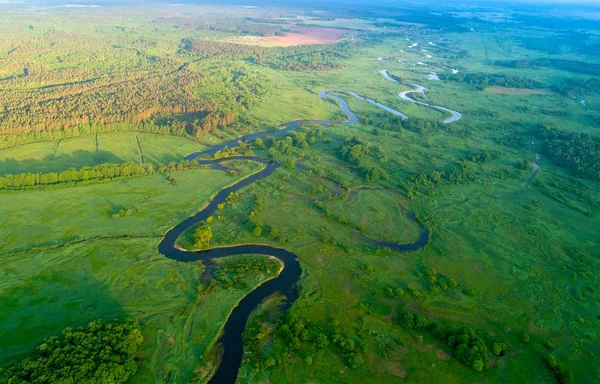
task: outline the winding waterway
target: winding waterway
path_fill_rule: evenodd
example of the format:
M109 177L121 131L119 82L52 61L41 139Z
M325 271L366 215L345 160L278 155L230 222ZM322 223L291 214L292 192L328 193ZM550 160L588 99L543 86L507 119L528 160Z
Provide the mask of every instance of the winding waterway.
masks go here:
M450 114L451 116L448 118L441 121L444 123L449 124L457 121L461 119L462 115L460 112L452 110L448 108L434 105L412 99L408 95L412 93L419 93L427 97L424 91L426 88L418 84L410 84L415 87L415 89L406 91L399 93L399 97L403 100L415 104L429 107L441 110ZM379 72L386 79L393 82L397 83L399 82L390 76L387 69L384 69Z
M180 262L202 261L206 267L201 280L205 281L210 278L215 266L215 259L231 256L258 254L275 258L283 265L278 276L261 284L241 300L232 311L224 327L220 341L223 346L223 354L219 367L209 382L222 384L235 383L243 354L242 334L250 314L264 299L277 292L282 293L286 298L283 309L287 309L295 302L299 295L296 285L301 275L301 268L297 255L285 249L266 245L250 244L216 248L198 251L186 251L175 245L179 236L194 225L206 219L214 213L220 204L225 202L230 193L235 192L270 175L280 166L270 159L254 156L252 157L234 157L217 160L199 159L200 164L209 165L217 169L224 169L220 162L226 161L247 160L258 162L264 165L263 169L218 192L202 210L175 226L166 233L158 246L158 252L170 259ZM251 140L262 137L281 135L293 130L303 123L316 123L325 126L333 125L331 121L317 120L296 120L283 125L281 129L274 131L253 133L214 147L205 151L193 153L185 157L186 161L213 154L218 151L235 145L242 141ZM410 211L405 210L406 216L418 225L420 232L419 237L413 243L405 244L367 239L374 246L389 248L399 253L417 250L426 245L429 239L429 233L426 227L417 221ZM343 125L356 123L359 119L350 109L345 99L331 94L324 90L319 93L323 99L332 98L339 102L341 108L346 114L349 120L336 124ZM343 91L335 91L347 93L361 100L367 101L389 111L384 105L362 97L355 93Z

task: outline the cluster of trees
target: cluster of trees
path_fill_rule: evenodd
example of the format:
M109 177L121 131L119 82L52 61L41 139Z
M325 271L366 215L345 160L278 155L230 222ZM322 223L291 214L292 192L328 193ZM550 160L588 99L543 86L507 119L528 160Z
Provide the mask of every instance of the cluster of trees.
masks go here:
M209 221L207 220L200 226L195 230L193 238L194 238L194 246L198 249L205 249L209 247L212 240L213 236L212 228Z
M580 95L591 94L595 94L600 92L600 79L592 78L586 79L569 79L562 83L552 86L551 89L555 92L574 98Z
M526 78L496 73L492 74L474 73L459 73L455 74L446 74L440 75L440 79L470 84L481 90L482 90L488 86L498 86L514 88L539 88L543 87L543 84Z
M440 273L433 268L426 268L422 277L426 278L426 279L430 285L430 292L434 294L447 289L455 289L458 287L458 283L452 278L446 276Z
M126 209L121 208L118 212L111 215L112 220L113 219L117 219L123 217L128 217L133 215L133 210L131 209L124 210Z
M253 55L273 50L272 48L241 44L229 43L218 41L187 38L184 38L181 43L182 50L204 58L219 56L233 60L247 57Z
M209 110L205 116L190 122L187 126L187 131L191 136L199 137L212 131L224 128L236 121L243 112L259 104L260 98L270 91L270 81L262 75L237 66L228 64L212 68L204 72L204 79L200 87L195 90L199 98L213 106L214 110Z
M461 326L457 327L451 326L443 322L434 321L432 322L422 315L416 315L409 311L405 311L399 318L400 324L407 329L417 329L428 330L438 339L446 341L448 346L455 350L454 354L457 359L479 372L482 372L488 361L488 348L482 338L476 333L474 329L468 326ZM507 343L498 343L497 348L507 347ZM498 354L504 354L504 349L499 349Z
M306 130L301 128L295 132L283 138L279 139L272 137L265 140L259 139L255 140L254 147L258 149L266 149L270 157L279 159L287 169L294 169L296 166L296 160L289 156L294 154L296 152L301 152L306 149L311 145L316 143L318 137L323 135L323 129Z
M336 61L349 58L353 43L343 42L331 45L300 46L275 48L264 47L188 38L182 40L180 52L206 58L218 56L232 60L239 59L248 59L256 64L265 65L274 69L296 71L318 71L331 70L339 67Z
M594 180L600 180L600 138L588 134L577 132L569 132L546 126L540 126L537 131L538 136L544 141L543 149L545 154L556 164L569 169L574 172L577 176Z
M336 319L327 327L314 324L291 313L287 313L277 326L275 332L281 342L285 343L286 355L302 348L303 345L311 346L317 350L332 349L343 358L348 367L357 368L363 364L364 344L350 336L348 332L340 324ZM274 356L267 356L261 347L264 336L261 332L245 332L243 336L245 349L252 352L245 354L245 359L256 369L266 369L274 366L278 363ZM308 365L312 364L312 357L308 356L305 361Z
M339 43L327 45L300 46L279 48L275 50L266 51L252 55L251 59L253 63L264 65L274 69L296 71L326 71L335 69L339 67L338 60L351 58L351 51L355 44L351 42L345 41Z
M48 87L0 90L4 108L0 112L0 135L13 135L25 132L35 132L61 130L78 125L83 125L92 123L103 124L118 122L138 124L152 115L160 113L192 113L215 110L214 106L194 96L190 89L202 81L202 76L198 73L189 70L184 66L173 68L174 63L158 64L142 71L121 72L121 76L101 77L87 81L65 84Z
M69 184L102 180L108 180L121 178L142 176L157 173L163 173L195 168L199 166L197 160L187 161L182 160L178 163L170 162L166 165L162 164L155 170L152 164L147 163L141 164L130 163L118 164L107 163L98 165L91 167L85 167L78 169L71 169L60 172L36 173L8 174L0 177L0 189L15 189L39 187L59 186L63 184Z
M368 143L364 143L360 137L356 136L349 136L345 138L345 143L340 147L339 152L340 158L356 165L362 165L366 156L372 156L377 160L379 164L386 164L389 160L387 150L379 146Z
M33 355L4 369L0 369L0 381L13 384L30 383L36 384L55 383L124 383L137 371L137 364L134 358L136 351L143 341L143 337L137 323L129 321L123 322L105 323L99 320L82 327L64 329L60 336L47 338L37 347Z
M557 381L561 384L570 384L574 383L574 377L571 371L567 371L563 363L558 360L555 356L551 354L544 355L544 361L546 365L551 371L555 377Z
M228 258L221 262L213 273L214 278L218 281L220 286L224 288L229 288L236 284L245 284L248 275L258 273L264 273L268 276L275 276L281 267L278 261L268 257L262 256L244 256L240 257Z
M494 158L495 154L484 151L478 151L470 154L464 159L449 165L443 170L438 170L432 171L429 175L423 171L418 174L414 174L401 183L407 191L407 197L411 199L415 197L416 193L420 186L428 187L433 189L442 182L453 184L466 184L474 182L481 182L481 174L477 172L475 164L482 165L490 161ZM502 173L492 175L502 177Z
M345 138L345 143L340 147L339 152L340 158L353 164L358 165L366 183L371 183L379 180L388 178L388 174L386 170L377 166L367 166L365 159L367 156L371 156L380 164L386 164L389 160L387 150L379 146L368 143L364 143L358 136L349 137L351 136Z
M495 65L508 68L537 68L541 67L552 68L577 73L596 76L600 71L600 64L575 60L544 58L539 58L537 59L529 59L500 61L496 61Z
M361 124L375 127L372 132L375 136L381 134L380 130L396 132L401 132L404 130L408 130L419 134L423 133L427 130L438 129L442 128L442 123L421 119L413 118L405 120L395 117L391 117L388 115L378 114L374 116L366 113L360 120Z

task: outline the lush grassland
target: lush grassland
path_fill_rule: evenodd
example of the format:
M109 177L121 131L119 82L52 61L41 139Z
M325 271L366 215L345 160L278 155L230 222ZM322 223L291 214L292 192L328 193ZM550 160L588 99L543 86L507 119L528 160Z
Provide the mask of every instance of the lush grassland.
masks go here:
M208 147L186 138L174 136L170 136L145 133L140 133L139 139L142 149L143 156L145 161L155 164L167 164L171 161L179 161L185 156L191 153L201 151Z
M136 318L141 324L145 341L138 353L141 365L132 383L164 382L166 376L173 382L188 382L198 368L211 371L212 363L206 359L232 307L243 297L268 276L264 271L250 271L244 277L243 284L223 286L217 285L208 292L199 291L199 278L203 268L201 263L179 263L166 259L156 252L157 239L124 239L120 240L95 240L62 248L2 259L2 282L0 286L3 308L0 320L3 343L3 361L22 356L31 351L32 346L45 337L56 334L65 327L81 325L99 318L107 320L128 317Z
M203 268L201 263L182 264L168 260L156 252L156 245L165 230L196 212L217 191L240 178L227 176L223 171L193 170L169 174L179 183L175 186L166 182L163 175L155 175L103 184L56 190L24 192L19 193L19 199L4 199L3 214L8 220L3 221L1 299L3 303L0 319L3 341L2 362L28 354L34 345L48 335L56 334L65 327L83 324L98 318L109 319L127 317L137 318L142 324L145 343L139 354L143 363L133 382L161 382L165 376L177 381L188 381L200 365L208 373L215 367L207 357L231 308L257 284L277 271L248 270L240 284L231 284L232 275L226 275L208 291L199 290L199 277ZM235 164L245 175L257 169L253 165ZM110 218L121 209L132 210L131 216ZM16 213L27 210L28 217Z
M164 174L159 174L107 183L65 189L32 191L13 193L5 193L0 207L3 217L0 243L4 255L39 247L51 246L90 238L120 236L160 236L168 229L200 209L207 201L209 197L233 182L239 178L229 176L224 172L205 170L182 171L169 174L179 185L174 185L166 180ZM131 211L131 216L113 218L120 210Z
M25 144L0 150L0 174L38 172L57 172L72 168L91 166L101 163L118 163L131 162L139 164L141 160L136 136L139 140L144 160L154 165L167 164L171 161L179 162L185 155L206 149L205 145L184 137L141 132L106 132L97 134L98 142L98 157L96 153L96 135L84 136L54 141ZM213 142L221 139L216 137Z
M344 120L335 103L318 98L321 89L354 91L399 110L417 120L440 121L442 112L402 101L397 94L422 83L430 103L461 111L463 119L453 124L419 130L401 128L401 122L371 105L347 96L350 107L360 116L371 116L372 123L326 127L313 144L301 146L292 132L287 147L264 140L267 148L249 143L254 153L287 165L270 176L240 191L216 212L210 225L214 235L210 246L265 242L297 253L304 271L299 285L301 295L287 315L298 317L316 333L339 334L354 341L352 351L333 343L317 347L309 335L297 341L284 337L277 297L269 299L253 313L246 337L255 339L257 349L246 350L239 382L304 383L308 382L455 383L483 382L550 383L555 381L542 356L552 352L574 375L576 383L595 383L600 377L600 327L598 322L600 250L600 183L579 178L550 161L533 129L542 124L568 131L598 135L599 93L570 98L557 92L538 95L506 95L487 92L471 84L427 79L429 72L503 74L539 81L545 91L567 79L590 77L552 68L506 68L494 64L498 60L547 57L542 38L560 38L558 33L525 28L483 28L461 33L440 33L429 29L372 37L374 23L388 21L351 19L306 20L325 25L370 30L348 59L340 59L336 70L299 72L278 70L239 57L227 58L230 76L251 73L267 80L271 89L234 124L203 135L196 141L184 137L133 132L113 132L97 134L99 162L166 163L249 131L267 130L294 119ZM200 209L216 192L258 169L257 164L233 163L238 175L208 170L194 170L162 174L64 189L6 192L0 202L0 302L0 337L4 341L1 362L28 354L36 342L65 328L97 319L132 317L139 319L146 341L139 352L140 370L131 382L183 382L208 377L219 360L215 341L233 304L274 273L275 268L255 268L239 277L233 271L237 258L219 261L213 285L200 285L201 263L179 264L160 257L155 248L163 232ZM235 33L197 30L184 25L191 20L149 23L138 14L125 29L101 12L91 36L102 35L103 39L57 61L55 52L37 51L26 56L37 64L60 70L81 63L81 55L90 54L86 67L134 69L160 58L186 63L195 74L205 74L221 66L223 60L190 58L178 53L181 38L224 38ZM96 164L96 135L0 149L0 173L56 171ZM460 362L454 350L427 330L403 328L399 321L406 310L440 321L472 326L490 348L496 341L510 345L503 356L489 355L482 373ZM417 225L406 218L408 209L431 231L430 243L416 252L399 254L373 247L369 238L409 243L417 236ZM20 38L44 39L42 31L54 25L35 15L32 30L12 24ZM354 164L343 158L341 148L354 142L376 149ZM587 54L563 48L557 58L593 62ZM16 75L10 68L20 63L1 45L7 64L0 76ZM374 167L384 169L389 177L372 182L364 174ZM194 227L178 241L183 248L194 248ZM68 20L62 31L81 35L80 24ZM405 82L391 83L378 72L385 68ZM178 123L191 123L198 115L168 115ZM202 89L202 83L193 90L199 95L219 94L220 88ZM115 49L109 42L118 40L127 49ZM142 36L153 35L154 44L145 44ZM258 257L250 257L250 264L264 266ZM70 47L62 39L54 49ZM374 129L384 120L390 129ZM191 7L197 17L203 9Z

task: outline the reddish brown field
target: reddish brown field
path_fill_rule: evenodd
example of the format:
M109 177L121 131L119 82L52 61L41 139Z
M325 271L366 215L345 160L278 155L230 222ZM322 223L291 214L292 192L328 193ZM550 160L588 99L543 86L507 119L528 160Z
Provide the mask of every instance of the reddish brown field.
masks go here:
M265 46L292 46L305 45L328 44L338 41L344 38L346 32L342 30L329 28L309 27L296 27L291 30L293 31L283 36L273 36L260 38L253 43L255 44Z

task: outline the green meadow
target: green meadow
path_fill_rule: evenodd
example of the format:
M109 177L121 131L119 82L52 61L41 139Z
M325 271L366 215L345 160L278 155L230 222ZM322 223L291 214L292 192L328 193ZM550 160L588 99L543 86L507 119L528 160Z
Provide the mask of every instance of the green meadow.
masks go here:
M596 79L597 75L581 73L581 67L597 64L597 57L567 34L535 26L504 24L504 12L480 16L494 25L475 25L469 12L455 14L460 31L431 28L430 13L415 12L413 25L404 16L367 18L301 15L304 22L348 30L351 48L330 57L327 49L305 47L287 51L284 59L308 61L306 70L287 70L277 53L247 54L219 46L210 58L184 50L186 38L212 42L238 35L241 27L267 28L255 18L292 19L297 13L224 7L218 23L248 16L225 32L202 18L219 8L188 6L189 14L169 13L173 19L162 19L162 9L152 8L153 20L133 9L129 18L97 18L94 31L83 32L79 20L61 15L61 32L84 36L84 47L57 63L55 52L36 51L24 57L47 69L64 70L70 65L93 70L145 71L156 63L202 79L187 91L206 103L221 95L240 94L240 100L197 113L160 113L145 121L180 133L152 133L148 130L115 131L19 145L0 150L0 175L55 172L107 163L151 165L156 173L15 189L3 188L0 194L0 337L3 341L0 365L29 355L43 339L94 320L136 319L145 339L135 356L139 368L129 383L206 383L218 366L222 349L218 339L234 305L261 283L276 276L278 263L262 256L235 256L217 260L208 281L202 280L202 262L178 263L161 256L155 247L168 230L199 211L220 191L263 168L253 161L225 161L226 170L176 167L185 156L249 133L268 130L297 119L345 121L337 103L318 97L323 88L345 99L361 121L352 125L304 125L284 135L245 142L220 154L262 156L281 165L273 174L232 194L208 220L188 229L176 242L184 250L198 249L198 228L211 227L208 247L262 243L297 253L303 271L297 286L300 298L284 313L280 293L267 298L252 313L244 334L245 349L237 383L426 383L567 383L543 359L551 353L577 383L596 383L600 378L599 271L600 183L597 177L583 177L584 167L596 167L600 93L576 89L575 97L556 90L570 81ZM449 333L469 326L487 347L482 367L466 364L448 337L437 334L431 323L444 325ZM429 230L429 243L416 251L401 253L375 246L374 240L410 244L420 236L412 215ZM459 111L463 119L451 124L439 123L448 116L441 111L402 100L398 94L416 87L423 84L426 96L409 94L417 100ZM36 14L32 31L13 20L14 36L44 39L39 30L56 25ZM354 91L410 116L405 122L373 105L336 91ZM3 42L0 50L8 63L0 82L14 75L8 65L21 65ZM500 61L548 58L538 66L502 65ZM204 125L209 113L223 120L235 109L235 123ZM495 85L493 75L520 84L537 84L536 88ZM539 132L549 127L566 135L552 143ZM208 81L219 69L232 78L230 82ZM405 325L408 312L431 326ZM390 82L379 73L384 68L400 82ZM83 71L75 76L82 81L97 75ZM266 90L256 90L254 79L264 81ZM587 31L590 47L597 36ZM453 75L473 75L472 82ZM70 47L61 39L55 49ZM245 77L249 84L230 84ZM572 151L561 151L560 140Z

